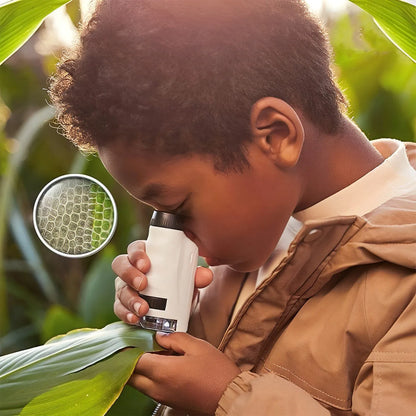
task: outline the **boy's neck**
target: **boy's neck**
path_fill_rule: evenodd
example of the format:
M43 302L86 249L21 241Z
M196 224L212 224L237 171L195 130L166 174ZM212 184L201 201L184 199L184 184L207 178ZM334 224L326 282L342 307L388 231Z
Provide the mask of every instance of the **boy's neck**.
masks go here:
M335 135L326 135L318 134L317 129L307 122L306 136L300 164L304 180L303 192L295 211L299 211L307 208L348 186L372 170L385 160L372 145L360 129L350 120L345 118L339 132Z

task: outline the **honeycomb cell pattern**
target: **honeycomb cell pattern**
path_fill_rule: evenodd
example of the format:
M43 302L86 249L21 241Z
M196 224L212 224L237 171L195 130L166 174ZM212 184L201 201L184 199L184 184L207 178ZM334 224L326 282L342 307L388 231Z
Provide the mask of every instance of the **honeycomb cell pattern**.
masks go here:
M67 178L52 185L40 199L36 213L37 225L40 233L49 246L61 253L72 255L80 255L92 252L100 247L107 239L111 233L114 220L114 210L112 201L105 190L99 185L84 178Z

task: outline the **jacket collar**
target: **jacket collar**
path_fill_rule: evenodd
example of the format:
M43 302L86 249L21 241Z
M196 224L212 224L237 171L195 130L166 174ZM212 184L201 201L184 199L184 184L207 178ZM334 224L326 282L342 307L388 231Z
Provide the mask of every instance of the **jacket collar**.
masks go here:
M227 330L219 347L244 370L252 368L255 363L254 358L262 356L261 351L267 349L269 339L273 339L276 335L307 300L318 292L328 281L336 270L340 271L348 267L348 263L333 264L332 260L335 252L351 238L366 222L355 217L343 217L316 223L312 222L305 225L290 246L288 254L276 270L256 290L243 306Z

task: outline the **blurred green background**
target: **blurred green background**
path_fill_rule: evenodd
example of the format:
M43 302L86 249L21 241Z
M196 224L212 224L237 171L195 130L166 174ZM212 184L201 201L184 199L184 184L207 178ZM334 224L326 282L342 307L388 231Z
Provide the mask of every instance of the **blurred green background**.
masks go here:
M96 156L81 154L57 132L56 126L50 119L52 111L47 104L48 77L53 73L57 58L73 34L74 25L82 18L79 0L75 0L46 21L32 39L0 67L0 170L2 189L0 206L0 355L38 345L55 335L80 327L101 327L117 319L112 310L114 295L114 275L111 269L111 261L118 253L124 253L129 242L146 237L151 210L133 200L107 173ZM390 137L408 141L416 141L416 65L385 38L367 14L352 7L342 14L328 14L323 16L329 31L334 50L337 74L342 88L350 102L350 115L370 138ZM101 253L86 259L66 259L49 252L36 238L32 224L32 208L37 195L44 185L57 176L71 172L87 174L96 177L108 187L117 201L119 213L119 225L111 242ZM108 415L133 415L136 401L130 399L145 400L139 393L128 388ZM149 415L153 405L149 402ZM57 21L61 27L57 32Z

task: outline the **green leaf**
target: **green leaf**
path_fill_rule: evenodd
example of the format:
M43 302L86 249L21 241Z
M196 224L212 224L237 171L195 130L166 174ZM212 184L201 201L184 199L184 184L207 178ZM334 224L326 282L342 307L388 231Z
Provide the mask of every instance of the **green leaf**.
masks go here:
M92 329L76 330L54 338L44 345L6 355L0 358L0 416L23 415L36 415L73 416L80 415L99 416L104 415L118 397L134 368L135 364L142 353L159 349L153 339L153 333L117 321L100 330Z
M392 42L416 63L416 6L400 0L350 0L354 3L372 15L380 28Z
M24 407L20 415L25 416L54 415L65 416L104 415L120 394L125 384L130 376L141 353L139 349L127 349L81 372L67 377L68 381L51 389L36 397Z
M0 65L27 41L39 27L43 21L45 17L59 7L69 2L70 0L11 0L0 6Z

